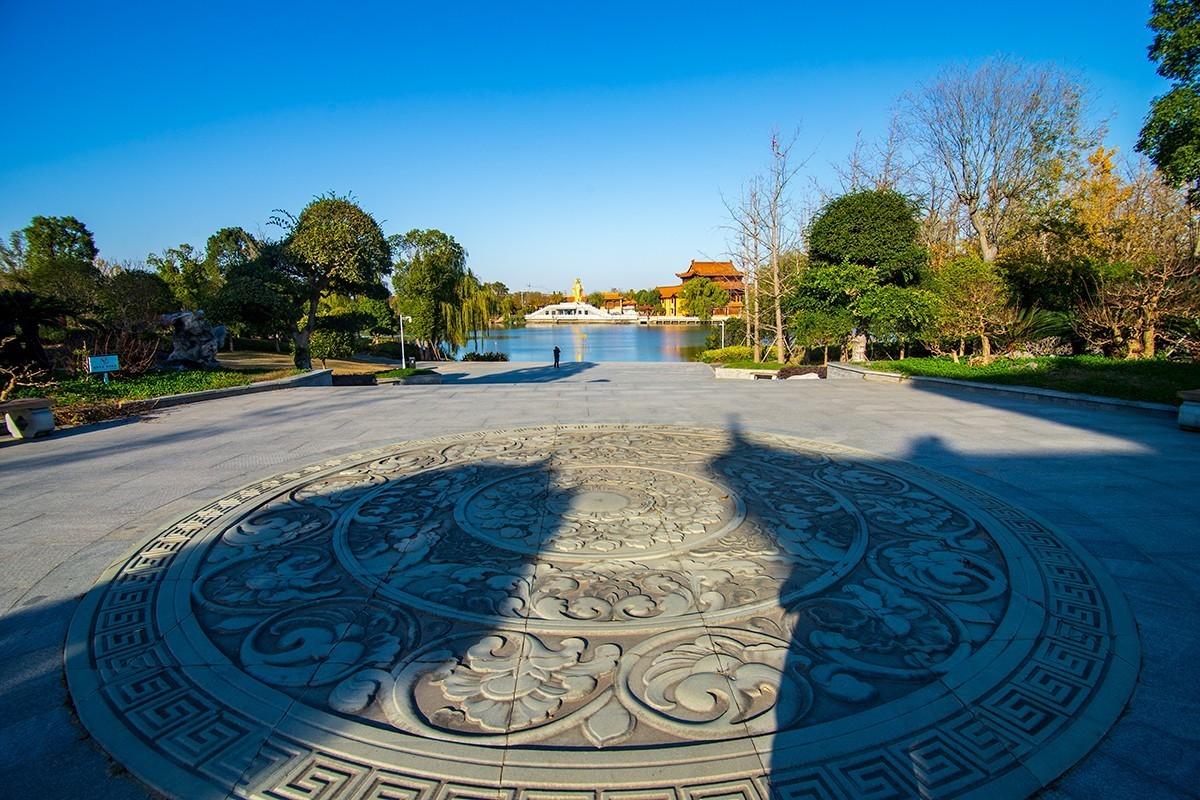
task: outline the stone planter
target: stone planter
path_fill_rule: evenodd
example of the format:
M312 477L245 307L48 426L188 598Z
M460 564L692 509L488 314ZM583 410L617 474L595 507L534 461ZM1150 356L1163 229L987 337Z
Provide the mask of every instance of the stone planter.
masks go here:
M714 369L714 376L719 379L775 380L777 370L759 369L732 369L724 367L719 367Z
M44 398L29 398L0 402L0 414L3 414L8 431L15 439L32 438L43 435L49 435L54 429L54 420L51 408L55 403L54 399Z
M396 383L402 385L417 385L442 384L442 376L435 374L429 375L415 375L396 379Z
M1191 431L1200 432L1200 389L1180 391L1178 395L1182 400L1178 414L1178 423L1181 429Z

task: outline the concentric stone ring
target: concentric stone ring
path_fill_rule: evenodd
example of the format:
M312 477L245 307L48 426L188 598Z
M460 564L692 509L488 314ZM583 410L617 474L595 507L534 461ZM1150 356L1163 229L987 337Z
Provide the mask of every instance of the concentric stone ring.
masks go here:
M71 628L67 666L71 692L85 726L128 769L163 792L183 797L571 797L1025 796L1039 789L1084 755L1115 720L1132 690L1140 653L1129 610L1110 580L1084 551L1047 525L985 493L921 468L845 448L780 436L649 426L557 426L469 434L379 448L267 479L203 507L151 538L111 569L87 596Z

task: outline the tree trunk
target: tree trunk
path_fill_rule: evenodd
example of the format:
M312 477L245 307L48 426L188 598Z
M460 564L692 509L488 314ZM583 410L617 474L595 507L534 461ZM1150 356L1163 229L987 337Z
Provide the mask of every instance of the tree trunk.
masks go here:
M311 329L306 328L293 333L294 353L294 364L297 369L308 371L312 370L310 348Z
M295 344L294 363L296 368L307 371L312 371L310 344L312 332L315 327L319 303L319 293L310 297L308 316L304 328L293 334L293 339Z
M982 260L987 263L993 263L998 255L998 249L995 243L991 242L987 233L985 224L983 220L981 211L976 211L969 214L971 223L977 234L977 238L981 252Z
M851 338L851 362L867 362L867 336L866 331L855 331Z
M757 279L754 284L753 293L752 328L753 346L753 357L756 364L762 362L761 334L759 321L758 302L759 293Z
M786 358L786 342L784 336L784 332L781 303L781 290L779 284L779 274L777 260L773 270L775 283L774 296L775 327L776 333L775 339L776 359L778 362L783 363Z
M981 351L982 363L985 365L990 364L992 359L990 338L985 334L981 334Z
M1142 334L1143 347L1142 348L1142 358L1153 359L1155 356L1155 348L1156 328L1152 325L1147 325Z

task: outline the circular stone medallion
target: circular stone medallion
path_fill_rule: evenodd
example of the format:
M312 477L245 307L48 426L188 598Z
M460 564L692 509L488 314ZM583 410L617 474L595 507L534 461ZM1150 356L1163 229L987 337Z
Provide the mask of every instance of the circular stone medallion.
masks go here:
M562 426L470 434L380 448L270 478L208 505L151 538L107 573L82 603L68 641L68 682L83 722L117 759L157 789L180 796L293 796L319 784L327 797L507 796L556 792L575 798L721 793L731 796L865 795L875 791L941 796L1027 796L1082 757L1115 719L1132 690L1139 649L1127 605L1089 555L1051 528L989 495L923 469L841 447L778 436L642 426Z

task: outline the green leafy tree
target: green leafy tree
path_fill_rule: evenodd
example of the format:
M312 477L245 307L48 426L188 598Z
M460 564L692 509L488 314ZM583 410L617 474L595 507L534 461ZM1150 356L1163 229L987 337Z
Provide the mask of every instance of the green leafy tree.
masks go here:
M355 350L355 336L347 331L319 328L313 331L310 341L311 356L320 359L324 369L327 359L347 359L353 357Z
M1166 94L1154 100L1141 132L1136 149L1146 154L1172 186L1190 185L1189 200L1194 207L1200 206L1200 3L1195 0L1154 0L1149 25L1156 33L1149 51L1150 58L1158 63L1157 74L1173 82L1172 89Z
M856 322L852 313L846 308L836 307L824 309L820 308L798 309L793 316L790 328L793 340L797 345L806 349L823 348L823 363L828 363L830 347L841 345L854 330Z
M858 331L864 344L852 354L852 360L866 360L865 331L869 322L868 313L861 307L864 300L880 287L879 276L876 270L868 266L847 261L837 264L814 261L799 276L789 300L793 324L799 323L801 330L811 328L819 331L822 337L830 336L839 331L848 337ZM797 344L807 347L818 346L815 342L804 344L797 338ZM822 339L819 344L823 347L831 346L833 342Z
M585 299L587 303L598 308L602 308L604 301L604 294L598 290L587 295Z
M864 190L845 195L828 202L813 220L809 235L809 254L811 259L829 264L854 263L874 269L882 282L910 284L916 281L925 262L925 253L917 244L920 230L915 207L906 197L892 190Z
M931 275L929 285L937 297L937 313L931 330L935 335L929 342L932 350L941 351L947 342L958 345L949 350L955 361L960 358L964 341L978 339L980 344L980 359L985 365L992 361L992 340L1007 333L1014 316L1009 289L999 268L995 265L974 257L959 259L944 265Z
M425 358L439 358L444 345L451 343L461 325L452 325L451 312L462 307L461 284L467 273L466 267L467 251L449 235L435 229L414 230L392 240L398 254L393 286L401 308L413 319L406 327L406 333L418 340Z
M814 218L809 235L809 265L796 283L798 311L821 312L811 324L822 329L827 321L853 319L850 360L866 360L869 333L903 343L914 334L927 314L928 297L913 288L926 266L926 253L918 244L920 230L915 207L905 196L888 189L856 191L828 202Z
M704 321L710 320L716 308L727 305L729 301L729 293L724 288L708 279L701 277L688 281L680 292L680 296L684 302L687 312L692 314Z
M634 300L639 310L654 310L658 308L661 302L661 294L657 288L647 289L639 290L634 293Z
M295 290L301 311L298 327L293 334L295 366L300 369L311 369L310 341L317 322L320 299L330 293L358 294L382 291L381 280L392 270L391 249L377 222L350 198L329 194L316 197L295 217L285 213L272 221L287 228L285 243L288 257L277 261L277 268L283 271Z
M226 281L214 298L208 317L215 322L226 325L238 335L272 338L290 337L297 329L303 312L301 288L293 277L298 270L289 264L292 257L282 243L270 243L262 246L257 256L248 262L231 266L226 274Z
M256 258L261 252L262 244L253 236L240 227L227 227L220 230L208 238L205 249L204 262L209 268L214 269L223 276L236 266L248 263Z
M225 279L218 265L204 257L190 245L185 243L175 248L165 249L161 255L151 254L147 257L147 264L154 268L158 275L170 288L176 303L176 310L209 310Z
M22 232L24 269L22 280L26 288L44 297L57 299L67 304L78 317L94 314L99 298L99 288L102 276L94 262L98 253L92 234L83 223L71 216L61 217L36 216Z
M891 342L898 345L900 358L904 358L907 347L910 343L924 339L931 326L935 322L939 308L937 295L928 289L914 286L904 287L892 284L881 284L868 291L852 305L853 313L858 319L866 322L876 339Z

